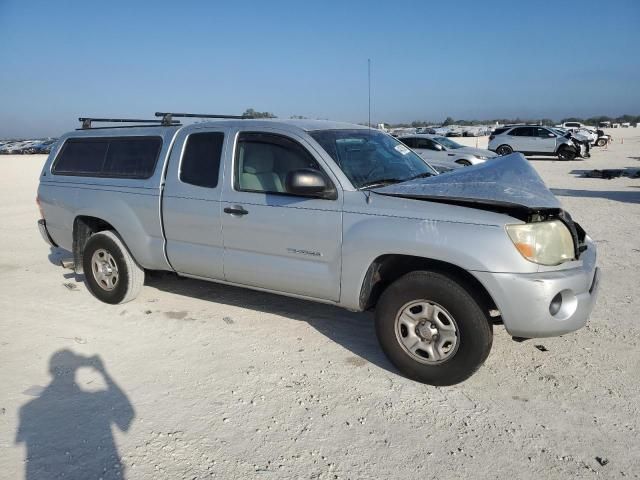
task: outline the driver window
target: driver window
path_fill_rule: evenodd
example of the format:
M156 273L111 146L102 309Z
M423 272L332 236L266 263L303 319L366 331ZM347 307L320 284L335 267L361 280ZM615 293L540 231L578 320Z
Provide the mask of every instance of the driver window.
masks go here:
M297 142L285 136L267 133L247 132L239 134L236 147L235 170L235 183L237 190L243 191L267 193L286 193L285 183L288 173L295 170L309 168L321 171L317 162L305 148Z
M538 127L536 132L538 137L546 139L551 138L549 134L551 133L550 131L544 128L540 128Z
M437 151L440 149L438 148L437 148L436 144L434 141L427 139L427 148L431 150Z
M434 143L429 140L424 138L419 138L418 140L417 138L417 143L416 148L422 149L426 149L435 150L433 144Z

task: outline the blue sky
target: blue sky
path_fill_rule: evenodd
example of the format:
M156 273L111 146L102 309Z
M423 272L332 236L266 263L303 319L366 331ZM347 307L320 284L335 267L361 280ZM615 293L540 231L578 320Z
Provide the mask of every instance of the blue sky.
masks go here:
M0 0L0 137L56 135L75 127L77 116L147 116L158 110L188 111L238 114L250 107L287 117L293 114L357 122L367 120L367 57L372 61L373 120L391 122L453 118L534 117L640 114L640 1L457 1L245 1L239 2L191 1L52 1Z

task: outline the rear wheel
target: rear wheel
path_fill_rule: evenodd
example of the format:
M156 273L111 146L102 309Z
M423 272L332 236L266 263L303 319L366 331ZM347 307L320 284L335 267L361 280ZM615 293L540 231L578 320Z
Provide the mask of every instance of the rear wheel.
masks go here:
M497 154L502 156L507 155L513 153L513 149L508 145L502 145L497 148L496 152Z
M407 274L392 284L383 292L376 309L376 333L383 350L392 363L406 376L424 383L441 386L459 383L471 376L485 361L491 349L493 337L491 323L481 307L481 303L453 279L443 274L426 271L416 271Z
M120 238L112 231L103 231L93 235L87 240L83 254L83 267L85 275L85 281L88 288L94 296L105 303L114 304L124 303L134 299L140 291L144 282L144 271L135 261Z
M558 152L558 155L559 159L566 161L570 161L575 159L576 155L576 152L566 147L562 147Z

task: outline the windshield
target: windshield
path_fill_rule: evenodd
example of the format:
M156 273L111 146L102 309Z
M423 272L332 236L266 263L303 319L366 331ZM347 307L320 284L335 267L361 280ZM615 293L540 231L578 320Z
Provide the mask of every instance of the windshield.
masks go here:
M437 172L416 154L400 142L391 136L376 130L355 129L353 130L342 129L338 130L320 130L309 133L335 161L356 188L373 187L402 182L415 178L437 175Z
M454 149L463 148L463 145L457 143L457 142L453 141L448 138L444 137L434 137L433 140L442 145L446 148L450 149Z

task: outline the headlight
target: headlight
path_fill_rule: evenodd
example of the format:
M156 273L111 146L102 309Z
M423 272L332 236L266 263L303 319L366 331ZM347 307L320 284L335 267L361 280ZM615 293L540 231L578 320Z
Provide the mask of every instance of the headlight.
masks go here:
M477 158L480 160L486 160L490 157L484 156L476 155L476 159Z
M575 256L573 240L570 231L560 220L554 220L541 222L505 226L507 233L517 249L525 259L535 263L549 266L558 265L564 262L572 260Z

